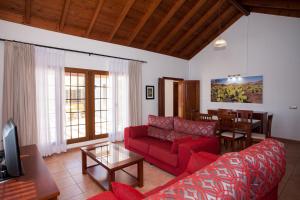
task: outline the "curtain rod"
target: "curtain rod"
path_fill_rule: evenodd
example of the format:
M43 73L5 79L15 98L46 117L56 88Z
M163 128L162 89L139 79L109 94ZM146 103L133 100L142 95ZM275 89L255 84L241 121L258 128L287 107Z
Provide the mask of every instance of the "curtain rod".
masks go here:
M143 63L147 63L147 61L139 60L132 59L128 58L113 56L102 54L95 53L83 51L76 50L70 49L61 48L57 47L43 45L32 43L23 42L21 41L11 40L0 38L0 41L4 41L20 43L25 44L32 45L40 47L50 48L51 49L62 50L72 52L78 53L87 54L90 56L92 55L104 57L120 59L122 60L135 61Z

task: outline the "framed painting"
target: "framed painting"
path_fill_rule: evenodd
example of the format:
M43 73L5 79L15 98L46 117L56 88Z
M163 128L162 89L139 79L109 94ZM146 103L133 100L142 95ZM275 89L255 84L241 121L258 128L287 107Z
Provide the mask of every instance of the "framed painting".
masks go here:
M149 100L147 99L151 100L149 99L155 99L155 95L154 86L147 85L146 88L146 99Z
M235 77L216 79L211 80L211 102L226 102L247 103L256 103L261 104L263 101L263 76L248 76L246 77Z

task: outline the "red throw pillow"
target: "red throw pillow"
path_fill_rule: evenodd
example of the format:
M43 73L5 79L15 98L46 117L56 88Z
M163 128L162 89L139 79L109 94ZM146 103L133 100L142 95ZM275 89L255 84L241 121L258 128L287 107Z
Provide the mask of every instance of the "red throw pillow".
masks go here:
M112 190L114 194L118 199L123 200L140 200L146 197L141 193L132 187L121 183L113 182L111 183L112 187Z
M171 153L177 153L178 151L179 144L181 144L189 141L193 139L192 138L191 136L188 136L186 137L174 139L171 149Z
M210 164L218 159L219 155L217 155L205 152L199 152L195 153L192 153L191 157L190 158L189 162L187 166L186 171L191 174L197 171Z
M103 192L87 199L88 200L99 200L103 199L108 200L118 200L112 192L108 191L104 192Z

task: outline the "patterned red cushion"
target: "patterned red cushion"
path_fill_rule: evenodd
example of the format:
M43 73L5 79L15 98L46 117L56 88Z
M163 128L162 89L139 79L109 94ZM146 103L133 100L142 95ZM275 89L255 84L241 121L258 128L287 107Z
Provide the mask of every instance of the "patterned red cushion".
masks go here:
M237 153L230 153L225 156L221 157L213 163L204 168L181 180L177 182L156 194L152 195L147 198L152 200L157 199L249 199L249 190L248 188L249 184L247 176L248 175L243 158Z
M173 142L176 138L177 139L184 138L188 136L193 137L193 139L197 139L199 137L197 136L184 133L180 133L175 131L171 131L169 135L167 136L166 140Z
M212 122L198 121L187 120L175 117L174 120L174 131L184 133L196 135L205 136L210 136L214 135L215 128L216 124L216 122Z
M180 144L187 142L192 140L192 137L190 136L186 136L186 137L175 139L174 139L171 149L171 153L176 153L178 152L178 148Z
M199 170L217 160L220 157L217 155L205 152L199 152L197 153L192 153L192 154L189 161L187 166L186 171L192 174L193 173Z
M113 182L111 183L112 187L112 190L115 196L120 200L140 200L144 198L144 195L138 191L136 190L132 187L121 183Z
M159 116L149 115L148 118L148 125L163 129L168 130L173 130L173 124L174 122L173 117L163 117Z
M172 132L171 131L159 128L154 127L152 126L148 126L148 136L156 138L163 140L167 140L168 135Z
M271 139L267 139L242 151L241 153L244 157L250 172L251 176L251 187L250 191L251 199L258 199L262 198L270 191L277 186L283 176L284 176L286 163L285 158L285 152L284 145L278 141Z

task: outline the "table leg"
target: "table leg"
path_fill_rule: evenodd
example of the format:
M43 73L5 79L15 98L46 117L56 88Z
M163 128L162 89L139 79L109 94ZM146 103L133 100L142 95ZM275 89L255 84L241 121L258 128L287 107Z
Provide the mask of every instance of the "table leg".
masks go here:
M86 174L87 172L86 173L87 167L87 156L85 152L83 151L81 151L82 159L82 174Z
M137 165L138 165L138 178L137 176L138 181L138 185L139 187L143 187L143 181L144 183L143 178L143 160L141 161L139 161Z
M109 171L108 178L109 190L112 191L111 181L112 182L116 181L115 180L115 171Z

